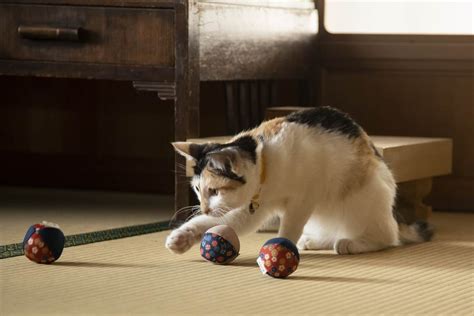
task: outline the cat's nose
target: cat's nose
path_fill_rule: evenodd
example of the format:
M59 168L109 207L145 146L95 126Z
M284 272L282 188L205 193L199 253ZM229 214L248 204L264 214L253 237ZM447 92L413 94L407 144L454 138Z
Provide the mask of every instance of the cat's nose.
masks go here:
M210 208L204 208L204 209L203 213L207 215L207 214L211 213L211 212Z

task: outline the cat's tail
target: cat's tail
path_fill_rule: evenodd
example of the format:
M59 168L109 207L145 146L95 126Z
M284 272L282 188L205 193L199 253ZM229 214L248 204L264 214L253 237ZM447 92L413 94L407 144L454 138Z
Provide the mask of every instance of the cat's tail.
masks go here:
M428 223L424 221L417 221L409 225L401 223L399 223L399 239L402 244L415 243L430 241L432 239L434 232L433 226Z

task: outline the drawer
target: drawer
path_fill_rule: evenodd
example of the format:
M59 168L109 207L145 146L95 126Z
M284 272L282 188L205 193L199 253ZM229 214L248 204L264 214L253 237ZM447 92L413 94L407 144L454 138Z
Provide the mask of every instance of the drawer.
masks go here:
M173 67L174 63L175 36L174 31L174 11L163 9L143 9L41 5L0 5L0 59L90 63L138 65Z

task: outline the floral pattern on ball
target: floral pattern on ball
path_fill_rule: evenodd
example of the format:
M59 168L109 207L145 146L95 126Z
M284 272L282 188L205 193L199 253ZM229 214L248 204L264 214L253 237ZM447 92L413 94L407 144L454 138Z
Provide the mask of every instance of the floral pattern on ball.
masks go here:
M276 278L284 278L288 276L297 269L299 262L299 254L297 249L289 240L281 238L276 238L270 240L261 247L258 260L257 261L263 273L264 273Z
M48 264L54 262L60 257L64 247L65 241L64 235L58 228L49 226L42 224L35 224L29 228L24 238L23 245L24 253L27 258L37 263Z
M203 238L201 242L200 249L201 256L207 260L219 264L225 264L229 263L235 259L238 255L238 253L231 243L226 240L222 237L216 234L212 233L206 233Z

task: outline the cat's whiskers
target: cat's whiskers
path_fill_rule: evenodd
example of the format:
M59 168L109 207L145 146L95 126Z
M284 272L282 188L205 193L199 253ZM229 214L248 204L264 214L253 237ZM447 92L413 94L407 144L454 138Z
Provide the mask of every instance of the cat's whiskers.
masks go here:
M176 166L182 168L184 170L186 170L186 165L180 163L176 163Z
M187 174L187 170L186 165L180 163L176 163L176 167L178 168L170 170L172 172L179 175L186 176Z
M191 214L186 218L185 222L189 221L190 220L194 217L201 214L201 210L200 207L196 207L198 208L193 209Z
M200 206L198 205L192 205L190 206L186 206L176 211L172 217L170 221L170 222L174 222L172 221L176 220L177 216L182 213L185 212L189 211L194 212L196 208L199 209L200 209Z

